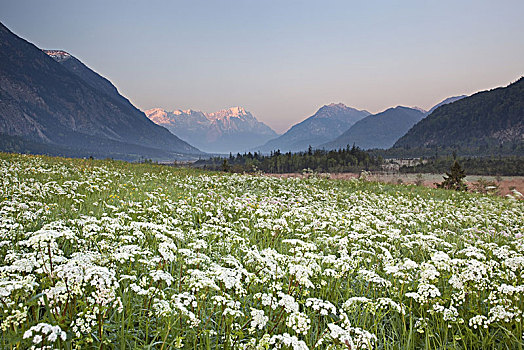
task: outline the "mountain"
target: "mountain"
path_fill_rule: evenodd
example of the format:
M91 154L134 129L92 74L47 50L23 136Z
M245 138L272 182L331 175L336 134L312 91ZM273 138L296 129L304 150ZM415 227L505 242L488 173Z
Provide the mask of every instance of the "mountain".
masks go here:
M293 126L284 134L256 148L255 150L267 153L278 149L283 152L293 151L292 152L307 150L309 146L314 147L334 139L358 121L370 114L369 112L352 108L340 103L335 105L333 103L322 107L312 116Z
M202 150L215 153L243 152L248 150L255 146L267 141L277 136L276 132L264 123L257 120L252 114L241 107L234 107L213 113L205 113L200 111L186 110L176 110L171 112L158 108L156 108L145 111L148 118L157 124L165 127L180 138L189 142Z
M466 95L461 95L459 96L455 96L447 98L434 106L428 111L427 111L426 115L429 115L435 110L439 107L443 105L449 104L464 98L468 96Z
M425 113L420 110L406 107L398 106L374 115L370 115L357 122L346 131L333 141L321 145L320 148L331 149L345 148L348 145L355 145L363 149L371 149L376 148L385 149L389 148L414 125L424 117Z
M60 64L69 71L77 76L94 88L115 99L125 103L131 103L126 98L120 95L116 87L108 80L92 70L75 57L62 50L43 50L46 54Z
M407 107L409 108L417 110L425 114L426 114L429 112L424 109L417 106L412 106L414 107Z
M107 80L88 68L77 59L63 51L43 51L32 44L14 34L0 23L0 136L0 149L9 151L7 139L16 140L16 144L23 149L26 141L32 150L41 146L41 153L48 153L48 150L60 150L61 155L76 155L81 154L130 160L134 160L145 157L161 160L170 160L203 153L172 134L168 130L153 123L144 114L118 93L117 89Z
M504 144L522 144L524 140L524 80L522 76L519 80L507 86L477 93L471 96L463 98L453 103L441 106L434 110L429 116L418 123L405 135L396 142L394 147L410 148L439 146L444 147L498 147Z

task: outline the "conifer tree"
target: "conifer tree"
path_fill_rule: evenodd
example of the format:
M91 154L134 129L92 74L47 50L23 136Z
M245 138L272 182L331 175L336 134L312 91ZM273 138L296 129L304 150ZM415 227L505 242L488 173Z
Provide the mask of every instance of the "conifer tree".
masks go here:
M458 191L467 191L467 186L463 181L466 176L464 170L456 159L451 167L449 172L446 172L446 176L443 177L444 181L436 186L439 188L450 189Z
M222 165L222 171L224 172L228 172L230 169L229 163L227 159L224 159Z

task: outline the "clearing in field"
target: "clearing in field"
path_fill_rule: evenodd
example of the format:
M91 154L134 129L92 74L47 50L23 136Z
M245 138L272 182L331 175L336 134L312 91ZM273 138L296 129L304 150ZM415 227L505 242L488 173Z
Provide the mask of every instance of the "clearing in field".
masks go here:
M1 349L136 349L213 348L234 349L486 349L490 348L523 349L524 202L516 199L352 180L308 179L219 174L109 161L76 160L1 154L0 159L0 289Z

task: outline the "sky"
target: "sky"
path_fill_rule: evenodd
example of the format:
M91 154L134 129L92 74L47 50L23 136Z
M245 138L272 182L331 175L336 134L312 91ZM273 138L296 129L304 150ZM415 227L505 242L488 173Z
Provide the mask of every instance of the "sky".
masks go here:
M323 105L340 102L352 107L376 113L397 105L416 106L427 109L450 96L465 94L507 85L524 75L524 0L430 1L374 1L207 0L168 1L100 0L0 0L0 21L16 34L44 49L62 49L72 54L88 66L108 79L139 108L190 109L211 112L234 106L242 106L280 133L313 114Z

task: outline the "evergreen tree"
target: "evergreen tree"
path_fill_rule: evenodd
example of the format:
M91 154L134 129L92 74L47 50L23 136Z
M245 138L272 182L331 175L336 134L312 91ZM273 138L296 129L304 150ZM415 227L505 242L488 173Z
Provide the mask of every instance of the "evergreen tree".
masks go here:
M224 159L222 165L222 171L227 172L229 171L230 167L227 159Z
M446 172L446 176L444 176L444 181L436 186L439 188L450 189L458 191L467 191L467 186L463 181L466 176L464 170L456 159L451 167L449 172Z

